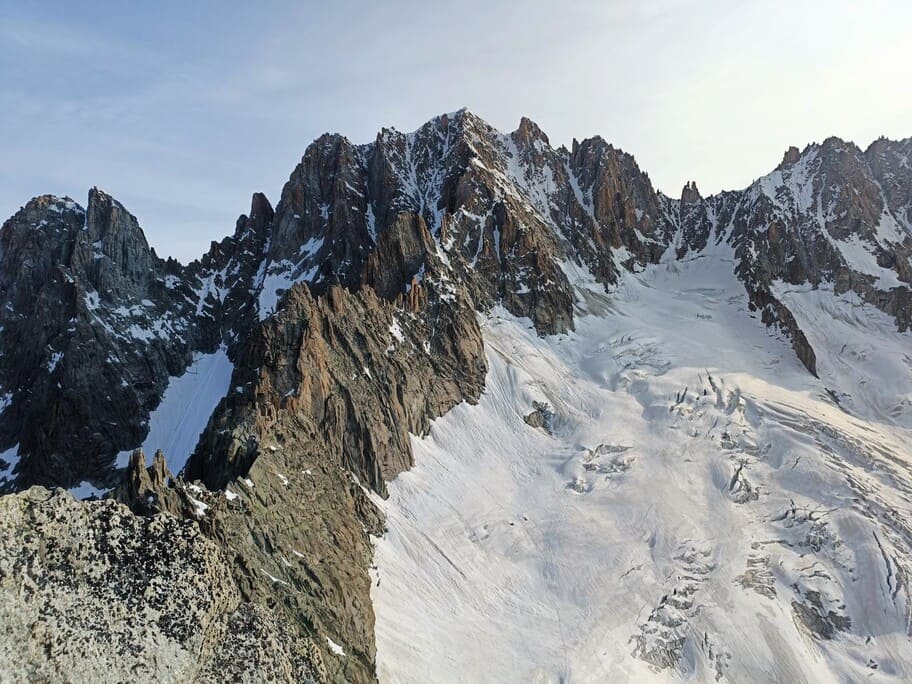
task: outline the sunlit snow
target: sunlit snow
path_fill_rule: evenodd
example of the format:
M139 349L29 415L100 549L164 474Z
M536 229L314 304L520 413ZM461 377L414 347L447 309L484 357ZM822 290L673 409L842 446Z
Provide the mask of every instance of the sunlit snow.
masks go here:
M626 275L611 296L580 290L587 311L572 334L539 338L527 323L497 309L483 324L489 372L479 405L462 404L434 422L428 437L413 437L416 465L389 484L389 500L376 499L388 514L388 532L377 540L372 594L376 615L377 661L380 682L580 682L715 681L826 681L908 681L912 676L912 648L909 641L910 597L906 580L910 567L905 522L911 515L909 335L899 335L881 312L824 292L784 292L818 347L819 380L808 374L787 342L748 311L744 287L734 278L728 256L722 252ZM835 625L851 620L851 629L813 638L796 615L817 602ZM535 402L553 409L552 435L523 421ZM873 322L884 340L879 356L867 326ZM817 317L834 318L830 326L820 326Z

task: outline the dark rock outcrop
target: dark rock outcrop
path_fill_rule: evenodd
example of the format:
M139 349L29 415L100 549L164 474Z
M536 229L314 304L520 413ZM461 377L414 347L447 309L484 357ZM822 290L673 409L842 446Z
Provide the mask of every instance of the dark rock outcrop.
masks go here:
M4 225L0 233L0 327L0 385L8 403L0 418L0 447L18 446L19 461L18 484L71 485L83 480L112 485L111 464L116 453L135 445L145 433L144 417L156 406L170 376L183 373L199 340L190 307L181 293L170 288L177 264L156 258L132 215L102 191L92 189L86 212L71 200L45 196L34 199Z

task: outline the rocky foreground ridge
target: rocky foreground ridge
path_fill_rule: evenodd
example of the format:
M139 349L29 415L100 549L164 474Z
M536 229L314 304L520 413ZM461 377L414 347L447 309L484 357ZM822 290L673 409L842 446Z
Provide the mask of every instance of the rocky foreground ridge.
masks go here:
M5 614L13 616L0 645L0 659L35 677L60 678L81 651L155 679L207 679L216 667L250 678L269 671L276 680L373 681L375 653L369 587L370 535L382 532L383 522L371 499L412 463L408 433L424 433L432 420L462 401L477 401L487 373L477 314L499 304L546 335L573 329L576 312L575 282L594 279L609 292L623 270L725 249L759 319L790 342L810 374L816 371L815 352L776 288L801 282L857 295L892 316L899 331L912 326L912 141L877 140L865 151L836 138L786 153L779 167L744 190L703 198L691 183L677 200L658 193L632 157L596 137L556 149L528 118L506 136L465 110L435 118L410 135L386 128L367 146L328 133L310 144L274 207L259 193L232 233L189 266L157 257L132 214L104 191L92 189L85 210L70 198L36 197L0 228L0 490L7 510L0 576ZM184 373L195 355L222 347L235 365L229 391L217 406L181 474L171 474L165 459L134 456L125 470L123 454L141 445L170 378ZM77 502L53 488L82 483L113 490L105 502ZM140 598L159 581L172 618ZM90 624L79 618L94 601L111 602L111 614ZM66 625L81 650L48 636L51 623ZM226 625L241 625L242 646L223 641ZM145 648L114 645L163 643L161 663ZM163 626L176 621L191 625L176 635ZM206 585L209 597L187 598L197 585Z

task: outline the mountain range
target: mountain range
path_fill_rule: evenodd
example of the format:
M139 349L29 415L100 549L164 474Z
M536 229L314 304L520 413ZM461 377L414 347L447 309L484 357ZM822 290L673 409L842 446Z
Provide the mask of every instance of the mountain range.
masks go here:
M912 470L912 140L877 140L865 150L837 138L786 151L779 166L744 189L705 197L689 182L676 199L658 192L632 156L595 137L556 148L529 118L505 135L466 109L436 117L411 134L384 128L369 145L327 133L309 145L274 205L258 192L232 232L189 265L158 257L128 209L96 187L85 204L48 195L32 199L0 228L0 620L0 669L14 679L152 681L628 681L656 680L901 681L912 676Z

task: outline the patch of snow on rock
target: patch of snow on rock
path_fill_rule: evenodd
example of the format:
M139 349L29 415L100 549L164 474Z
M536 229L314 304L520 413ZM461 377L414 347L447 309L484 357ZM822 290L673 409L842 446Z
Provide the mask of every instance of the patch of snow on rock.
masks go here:
M196 446L201 433L205 428L212 413L229 388L233 366L224 349L220 349L213 354L197 354L194 361L183 375L171 379L159 405L150 415L148 434L141 447L149 460L158 448L164 452L170 470L176 474L183 468ZM118 466L126 467L132 450L121 452L118 458Z

